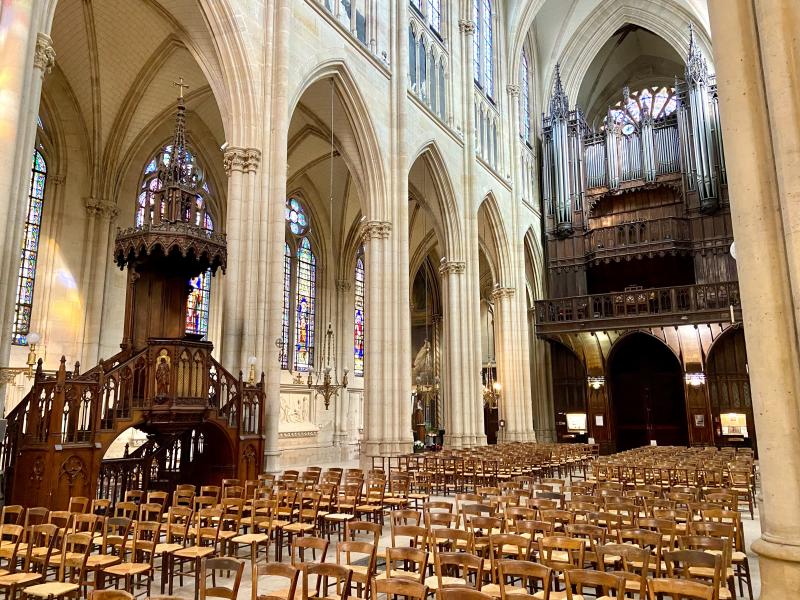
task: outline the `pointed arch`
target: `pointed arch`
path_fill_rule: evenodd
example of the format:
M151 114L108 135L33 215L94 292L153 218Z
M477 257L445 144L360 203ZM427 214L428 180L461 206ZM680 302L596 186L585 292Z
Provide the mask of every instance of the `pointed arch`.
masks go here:
M443 248L444 256L451 260L462 260L464 256L463 237L461 223L459 218L460 210L456 202L454 187L440 149L435 141L429 141L418 150L410 164L409 177L418 161L422 160L422 167L427 169L431 176L431 182L434 188L436 203L436 207L428 207L436 210L435 214L438 219L439 232Z
M345 112L345 118L352 132L352 139L348 140L340 135L342 155L354 179L360 196L366 204L361 210L369 220L389 220L391 208L388 198L387 186L382 157L386 154L382 152L372 123L371 112L348 66L341 59L334 59L321 62L315 66L301 82L289 104L289 116L293 115L301 99L311 86L320 81L332 78L334 85L334 90ZM341 115L336 119L341 123Z
M478 217L483 212L489 226L496 253L497 278L495 284L503 287L509 286L514 287L514 278L512 272L510 246L509 239L505 229L497 201L494 194L490 192L481 202L478 208Z

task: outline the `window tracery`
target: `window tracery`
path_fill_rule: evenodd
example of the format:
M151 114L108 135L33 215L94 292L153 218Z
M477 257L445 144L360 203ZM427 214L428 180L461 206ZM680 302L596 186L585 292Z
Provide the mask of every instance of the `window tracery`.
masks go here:
M527 54L524 50L521 55L520 70L520 93L519 97L520 109L520 134L523 140L530 143L531 124L530 87L530 69Z
M631 92L626 86L624 93L624 98L620 101L609 111L609 115L613 122L622 128L623 133L628 134L638 129L640 123L645 114L655 119L664 118L677 110L677 98L674 87L654 86Z
M474 0L474 11L475 31L473 39L473 46L474 54L473 58L474 78L475 82L489 99L494 97L494 44L493 21L493 7L492 0Z

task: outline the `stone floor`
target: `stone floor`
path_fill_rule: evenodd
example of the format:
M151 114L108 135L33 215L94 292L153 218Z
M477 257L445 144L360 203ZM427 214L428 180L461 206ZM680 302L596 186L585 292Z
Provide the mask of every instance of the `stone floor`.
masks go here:
M758 598L760 594L760 579L758 558L750 549L751 543L760 536L760 524L757 510L753 520L747 512L742 514L747 550L753 582L753 588L754 598ZM246 562L245 570L240 587L238 598L243 599L251 598L252 584L251 562L248 558ZM258 588L259 594L286 587L285 582L280 580L269 580L265 577L260 577ZM188 598L194 598L194 580L184 580L184 586L174 589L173 595ZM379 557L391 541L388 522L379 543ZM335 560L335 548L336 541L334 537L328 550L327 561ZM152 592L153 596L159 595L160 580L157 576L153 583ZM339 466L344 468L357 467L357 463L345 464L318 465L324 468ZM232 580L221 578L217 578L217 585L227 585L232 584ZM303 582L299 581L297 593L299 598L301 593L300 588ZM737 586L737 599L742 600ZM284 552L284 562L288 562L285 550ZM744 598L748 598L746 587ZM451 500L453 498L440 498ZM157 570L160 575L160 569Z

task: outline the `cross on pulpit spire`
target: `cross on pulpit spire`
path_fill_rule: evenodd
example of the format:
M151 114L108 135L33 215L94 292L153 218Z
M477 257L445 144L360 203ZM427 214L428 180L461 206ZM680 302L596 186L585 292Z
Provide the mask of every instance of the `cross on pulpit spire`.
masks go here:
M172 82L173 86L175 86L179 87L179 98L182 100L184 97L184 88L188 89L189 87L188 85L183 83L183 77L179 77L179 81L174 81Z

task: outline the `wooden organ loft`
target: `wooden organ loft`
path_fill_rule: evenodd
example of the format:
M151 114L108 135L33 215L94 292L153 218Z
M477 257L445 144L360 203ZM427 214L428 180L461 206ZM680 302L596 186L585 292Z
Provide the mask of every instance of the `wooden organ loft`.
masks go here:
M226 267L226 236L204 228L206 207L197 190L197 174L187 154L185 134L185 108L182 95L178 102L172 152L159 169L160 190L156 192L140 226L118 231L113 252L117 266L127 270L127 291L121 352L86 371L68 370L63 357L55 375L44 374L40 358L31 392L10 412L2 453L6 502L64 510L71 495L121 500L127 488L172 491L178 483L219 484L222 478L253 479L261 470L263 447L261 420L265 405L264 382L232 375L211 356L213 346L198 335L185 333L190 278ZM146 433L149 441L124 458L104 460L105 451L118 436L132 426Z
M589 128L579 107L570 108L558 71L547 115L543 116L542 150L548 296L534 306L537 335L551 342L556 436L559 441L594 439L605 452L649 444L756 445L743 334L729 202L715 81L690 30L690 48L683 81L675 80L674 88L650 88L631 93L626 86L621 103L610 109L600 132Z

